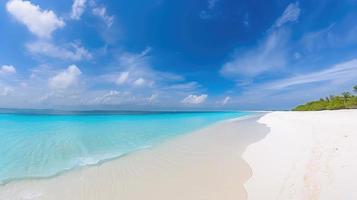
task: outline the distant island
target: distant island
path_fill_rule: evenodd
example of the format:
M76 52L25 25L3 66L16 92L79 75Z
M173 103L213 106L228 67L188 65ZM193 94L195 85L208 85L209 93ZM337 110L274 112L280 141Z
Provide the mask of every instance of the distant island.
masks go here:
M350 92L344 92L340 95L336 95L338 96L331 95L330 97L322 98L320 100L316 101L312 101L307 103L303 105L300 105L294 108L293 111L312 111L329 110L350 109L357 109L357 96L352 95ZM353 87L354 92L357 93L357 85Z

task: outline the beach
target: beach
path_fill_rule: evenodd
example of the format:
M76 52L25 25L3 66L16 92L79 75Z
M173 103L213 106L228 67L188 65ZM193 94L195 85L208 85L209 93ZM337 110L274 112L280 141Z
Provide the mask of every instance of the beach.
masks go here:
M142 199L163 200L169 199L174 200L215 200L219 199L226 200L288 200L334 200L339 199L348 200L357 199L357 194L354 183L357 178L357 110L342 110L338 111L300 112L275 112L263 113L253 116L219 122L189 134L179 136L151 148L139 151L93 166L89 166L72 170L51 178L13 181L0 187L0 199L73 200L121 199L126 200Z
M268 128L256 122L259 117L253 117L248 119L229 120L220 122L189 134L183 135L158 145L152 148L142 150L98 165L85 167L69 171L55 177L42 179L34 179L14 181L0 187L0 199L15 199L78 200L121 199L125 200L148 199L158 200L207 199L227 199L242 200L247 198L243 185L251 175L251 170L241 156L247 146L262 139L268 132Z
M262 1L240 0L126 0L1 0L0 8L0 200L357 200L357 0L304 0L274 0Z
M304 199L309 200L350 200L357 199L356 185L357 175L357 110L340 110L336 111L296 112L274 112L266 115L259 119L259 123L264 124L269 127L270 131L266 138L248 147L242 158L247 161L253 172L252 177L244 184L248 194L248 200L300 200Z

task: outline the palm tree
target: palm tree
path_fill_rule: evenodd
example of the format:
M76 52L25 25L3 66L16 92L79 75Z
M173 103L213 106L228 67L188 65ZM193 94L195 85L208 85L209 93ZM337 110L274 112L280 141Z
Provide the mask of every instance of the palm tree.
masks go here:
M342 94L345 100L346 100L351 97L351 93L349 92L343 92Z
M351 94L348 92L343 92L342 95L343 95L344 103L345 108L346 108L346 104L349 98L351 98Z

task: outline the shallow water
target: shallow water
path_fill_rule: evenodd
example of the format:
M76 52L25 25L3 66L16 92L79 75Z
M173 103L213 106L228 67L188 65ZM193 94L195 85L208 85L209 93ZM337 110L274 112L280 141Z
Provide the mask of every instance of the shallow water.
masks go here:
M57 113L53 114L43 113L32 113L27 111L26 114L19 112L4 114L0 114L0 184L15 179L20 179L34 177L48 177L79 166L95 164L102 161L124 155L139 149L146 148L170 138L193 131L221 120L240 117L252 114L245 112L218 112L154 113L135 113L129 114L107 113Z

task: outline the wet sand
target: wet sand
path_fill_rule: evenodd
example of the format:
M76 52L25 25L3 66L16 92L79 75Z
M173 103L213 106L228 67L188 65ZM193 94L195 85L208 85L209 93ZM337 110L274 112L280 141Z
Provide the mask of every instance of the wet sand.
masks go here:
M15 199L58 200L89 200L110 199L133 200L143 199L154 200L204 200L215 200L219 199L230 200L244 200L247 196L243 185L252 175L251 169L241 157L246 147L264 138L269 131L265 125L257 123L259 116L247 119L231 120L222 122L212 125L201 130L172 139L149 149L143 150L96 166L92 166L70 171L54 178L14 181L0 187L0 199L10 200Z

